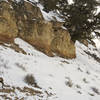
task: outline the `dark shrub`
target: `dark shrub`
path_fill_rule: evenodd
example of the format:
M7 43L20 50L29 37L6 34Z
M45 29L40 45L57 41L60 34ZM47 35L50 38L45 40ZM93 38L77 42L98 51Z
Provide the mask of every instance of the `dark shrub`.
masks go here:
M24 81L29 85L36 85L36 81L33 75L29 74L25 76Z

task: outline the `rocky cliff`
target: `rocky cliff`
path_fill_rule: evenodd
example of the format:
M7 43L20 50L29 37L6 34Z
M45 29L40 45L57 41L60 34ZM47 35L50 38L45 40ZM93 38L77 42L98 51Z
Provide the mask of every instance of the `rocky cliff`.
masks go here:
M53 56L54 52L55 53L60 56L67 58L75 58L76 56L75 50L75 46L73 42L71 40L70 33L69 35L68 31L62 28L62 24L61 22L53 21L47 21L44 19L39 7L36 6L29 2L24 1L23 3L19 2L21 3L14 2L11 0L7 0L9 1L0 1L0 41L7 42L13 42L14 38L19 37L23 39L29 43L34 46L39 50L40 50L50 56Z

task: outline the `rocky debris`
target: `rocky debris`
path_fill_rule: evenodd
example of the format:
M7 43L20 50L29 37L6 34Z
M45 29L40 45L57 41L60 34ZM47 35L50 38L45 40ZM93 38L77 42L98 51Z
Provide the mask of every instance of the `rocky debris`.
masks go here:
M51 93L49 95L48 91L43 91L42 88L31 86L33 87L26 87L28 86L21 87L6 85L5 84L3 88L0 88L0 99L5 100L13 100L11 99L18 100L23 100L27 99L25 98L29 96L33 97L38 96L41 100L43 97L43 93L46 93L44 94L48 97L47 98L52 96L55 94ZM3 82L3 78L1 76L0 78L0 82ZM20 94L24 94L22 96L18 96L18 92Z
M53 53L53 52L62 57L69 58L75 58L76 56L75 50L75 46L73 42L72 43L71 38L67 30L63 29L62 27L63 23L55 21L45 21L39 7L36 6L31 3L24 1L22 2L24 3L18 3L11 0L8 0L8 2L6 1L1 1L0 4L0 41L8 42L12 42L16 37L20 37L29 43L34 46L39 50L45 53L49 56L54 56Z
M38 86L36 90L35 89L33 89L33 87L30 88L30 87L27 87L25 86L25 87L15 87L15 86L6 85L4 84L4 81L2 77L0 77L0 83L2 83L3 86L2 88L0 88L0 98L5 99L5 100L7 99L8 100L9 99L9 100L12 100L12 97L13 99L19 100L19 97L17 97L17 92L22 93L24 94L24 96L34 96L37 95L41 97L41 95L43 94L40 88L38 89ZM24 100L24 97L23 100ZM38 90L37 89L38 89Z
M15 87L11 86L13 87L10 86L8 87L3 88L5 89L0 89L0 98L2 98L2 100L13 100L11 99L17 100L25 100L25 97L29 96L33 96L33 97L37 95L42 98L42 94L43 94L41 90L40 91L38 90L32 89L34 88L25 87L21 88L19 87ZM17 92L24 95L24 98L23 96L19 97L18 98ZM24 99L22 99L22 98L23 98Z
M20 45L18 45L13 42L9 44L10 43L6 44L5 43L5 42L0 41L0 45L2 45L2 46L10 48L14 50L19 53L25 54L26 55L27 54L23 49L18 46Z

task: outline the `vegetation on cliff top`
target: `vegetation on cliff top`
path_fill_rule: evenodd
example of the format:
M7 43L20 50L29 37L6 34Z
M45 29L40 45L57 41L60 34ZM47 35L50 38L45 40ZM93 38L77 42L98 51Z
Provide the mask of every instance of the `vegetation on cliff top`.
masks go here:
M59 13L60 17L63 17L65 21L65 24L64 25L68 30L72 37L72 40L75 41L81 39L87 39L91 40L93 37L94 36L90 33L94 32L97 35L95 36L100 36L100 32L97 31L100 30L100 11L98 14L97 11L97 7L100 6L100 3L96 0L74 0L72 1L74 2L69 4L68 0L40 0L40 1L44 6L44 10L47 12L54 10L55 12Z

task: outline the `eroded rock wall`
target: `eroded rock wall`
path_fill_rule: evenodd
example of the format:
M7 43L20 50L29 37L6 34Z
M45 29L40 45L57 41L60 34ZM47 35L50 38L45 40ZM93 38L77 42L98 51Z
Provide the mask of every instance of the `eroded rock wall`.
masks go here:
M36 6L28 2L24 1L23 4L19 3L16 3L11 0L7 1L9 2L3 1L1 1L0 4L0 40L5 41L11 41L15 39L13 38L19 37L23 39L45 53L50 56L53 56L53 53L55 53L59 55L60 56L67 58L75 58L76 56L75 50L75 46L73 42L72 43L71 38L69 34L66 29L60 28L62 27L62 23L60 22L49 21L45 21L41 12L39 8Z
M11 10L11 5L7 2L3 1L1 2L0 3L0 40L7 41L12 41L14 37L15 38L17 35L18 31L16 23L15 11L12 9Z

